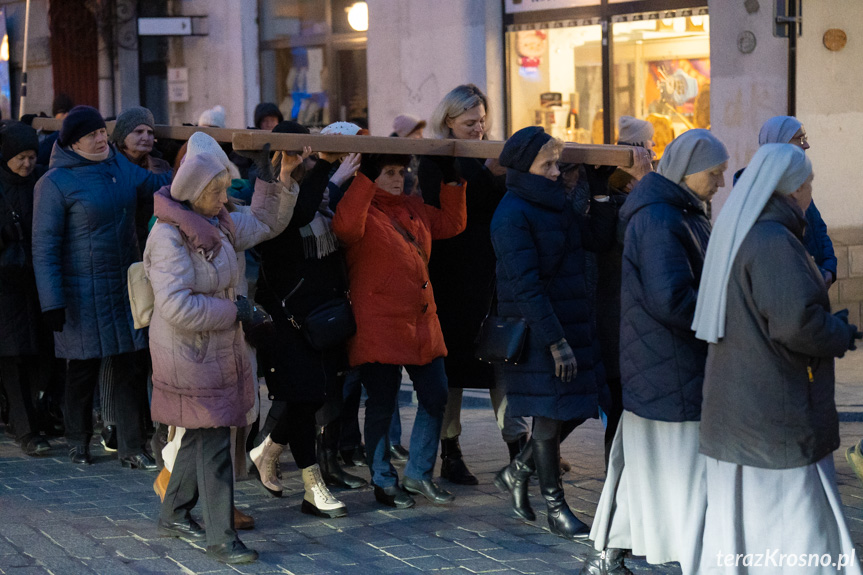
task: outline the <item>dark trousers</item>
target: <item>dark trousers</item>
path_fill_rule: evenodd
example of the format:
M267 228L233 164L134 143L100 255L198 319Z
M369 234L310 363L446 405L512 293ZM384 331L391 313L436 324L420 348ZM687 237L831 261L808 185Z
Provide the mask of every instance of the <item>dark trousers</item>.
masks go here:
M315 449L315 438L316 432L315 413L320 407L320 403L305 403L288 401L275 426L270 434L271 439L276 443L289 446L295 462L300 469L304 469L317 463Z
M202 513L206 531L207 546L212 546L230 542L237 538L233 521L233 482L230 437L230 427L187 429L182 439L160 511L161 522L168 523L184 521L198 502L199 494L203 495Z
M539 416L533 417L532 437L537 440L549 440L558 437L561 444L574 429L586 421L585 419L576 419L565 421L557 420Z
M340 426L339 448L344 450L356 448L362 444L362 436L359 426L358 413L361 401L362 391L362 385L360 381L359 370L354 370L345 377L343 403L339 416ZM396 401L388 434L390 445L400 445L402 440L402 429L398 401Z
M20 441L31 434L38 433L37 417L33 402L34 390L39 383L39 379L42 366L39 356L23 356L19 357L0 357L0 383L5 391L9 404L9 420L14 430L16 439Z
M118 454L121 458L137 454L144 450L145 436L142 424L143 411L146 407L146 385L138 370L135 352L112 356L113 373L115 382L113 398L115 405L115 409L118 444ZM83 360L69 360L67 366L67 381L65 397L65 416L66 438L71 446L89 444L93 432L92 417L94 392L99 379L101 357Z
M437 455L437 450L448 394L448 386L442 356L425 365L404 365L413 383L418 399L418 408L411 435L409 460L405 468L404 475L413 479L424 480L431 479ZM401 366L375 363L360 365L360 376L368 394L365 416L365 436L368 462L374 484L384 488L397 484L398 475L390 462L388 433L391 423L401 382Z

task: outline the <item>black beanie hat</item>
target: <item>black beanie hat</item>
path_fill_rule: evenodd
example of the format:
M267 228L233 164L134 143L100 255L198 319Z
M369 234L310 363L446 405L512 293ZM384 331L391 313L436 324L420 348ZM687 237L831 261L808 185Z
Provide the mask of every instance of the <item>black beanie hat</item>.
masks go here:
M289 121L282 121L272 129L272 133L285 133L306 134L310 134L310 130L306 127L296 122L288 120Z
M541 126L531 126L522 129L513 134L506 142L499 158L500 165L522 172L529 172L530 168L543 145L552 139Z
M269 116L276 117L279 123L284 121L283 115L279 109L274 103L266 102L257 105L254 111L254 126L260 130L263 119Z
M371 181L375 181L380 175L384 167L393 165L404 166L408 166L411 160L411 155L381 154L362 154L359 171L368 177Z
M58 142L63 148L72 145L83 137L92 132L106 127L105 122L98 110L92 107L83 105L74 107L63 120Z
M38 151L39 145L37 133L33 128L20 122L12 122L5 127L0 134L0 154L5 162L7 162L19 154L25 151Z

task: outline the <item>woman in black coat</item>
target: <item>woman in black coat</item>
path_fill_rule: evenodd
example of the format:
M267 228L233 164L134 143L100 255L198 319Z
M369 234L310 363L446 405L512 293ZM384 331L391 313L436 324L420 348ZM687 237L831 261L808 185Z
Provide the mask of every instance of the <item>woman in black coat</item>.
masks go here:
M441 476L456 484L476 485L478 481L463 462L460 446L462 392L464 388L488 388L495 415L512 459L526 442L529 428L524 418L505 417L505 392L496 382L491 366L474 358L475 342L482 320L488 312L493 293L495 272L495 256L489 232L489 228L495 209L506 191L504 171L496 160L483 161L473 158L456 158L456 168L467 183L467 226L464 232L452 238L434 241L429 269L442 330L448 351L445 366L450 389L441 436ZM479 140L487 138L488 101L484 93L473 84L457 86L443 98L432 116L431 127L436 137ZM422 159L419 169L420 190L426 203L439 207L440 185L444 177L433 161Z
M33 192L37 177L35 172L38 140L35 130L24 124L15 122L7 125L0 136L0 251L0 355L0 380L9 403L10 423L23 452L30 456L42 455L50 449L48 442L39 435L37 415L33 402L44 365L51 365L53 353L50 334L43 327L31 255Z
M697 336L710 344L705 373L700 445L706 460L707 507L701 564L703 572L729 574L747 573L731 562L717 562L717 556L761 553L767 550L830 558L830 563L798 564L799 571L817 575L836 572L835 560L851 574L863 573L853 555L854 547L837 490L833 453L840 446L838 418L834 398L834 359L855 348L856 326L848 324L847 310L832 315L825 281L802 243L806 211L812 199L812 165L801 150L789 144L765 144L759 149L732 192L717 219L705 263L693 326Z
M539 127L528 127L517 132L506 142L499 162L507 168L507 193L498 206L491 225L491 236L497 259L498 316L523 317L529 326L523 355L517 364L502 364L498 372L499 380L504 382L510 415L534 418L533 436L519 455L496 477L496 483L512 491L514 511L526 520L536 519L527 498L527 479L535 467L548 511L548 523L552 533L571 539L587 537L590 528L574 516L566 502L560 477L559 442L581 422L597 415L599 388L605 381L597 381L594 321L586 279L584 248L601 251L613 242L616 210L610 203L591 199L589 220L577 211L564 189L557 165L564 142L553 139Z
M347 362L344 346L321 352L312 347L289 319L293 315L300 324L314 308L346 293L347 289L343 258L331 225L333 213L329 206L329 195L352 176L359 164L358 155L349 155L330 178L332 163L321 158L301 179L300 190L291 221L285 231L275 238L259 245L261 271L256 298L273 316L275 333L271 341L258 347L259 362L263 367L271 399L285 404L272 430L250 454L263 484L272 495L281 496L282 487L275 474L275 465L284 446L289 444L295 460L301 469L316 467L319 459L322 477L327 484L357 489L367 484L361 478L344 473L337 462L336 442L339 435L332 422L324 426L324 448L318 457L315 452L315 415L329 395L341 398ZM327 517L338 517L346 514L345 506L327 492L312 508L304 503L303 510ZM309 133L306 129L292 122L282 122L273 132Z

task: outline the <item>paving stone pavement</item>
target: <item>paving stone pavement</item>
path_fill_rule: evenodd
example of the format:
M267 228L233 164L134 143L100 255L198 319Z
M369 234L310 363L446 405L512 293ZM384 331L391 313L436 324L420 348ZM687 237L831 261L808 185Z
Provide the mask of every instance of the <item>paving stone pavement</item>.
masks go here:
M458 496L454 504L439 508L420 499L412 510L390 510L376 505L371 489L336 492L350 510L347 518L325 520L301 514L302 482L289 454L282 458L286 494L280 499L270 498L254 480L237 483L236 505L256 518L257 529L240 533L244 542L261 553L259 562L231 568L207 558L200 547L180 539L160 538L155 530L159 502L152 489L153 473L122 469L114 457L93 442L94 466L74 466L67 461L65 442L56 439L48 458L28 458L7 438L0 439L0 574L121 575L129 573L224 574L248 573L319 574L445 573L546 574L577 573L587 548L582 544L565 541L544 530L545 514L535 483L530 492L539 517L535 523L521 522L509 509L508 498L492 485L493 475L508 457L489 408L475 396L469 403L478 407L463 411L462 446L467 463L480 480L478 487L456 486L441 482ZM863 436L863 418L854 415L863 412L863 351L838 363L837 403L842 413L842 448L835 453L840 491L859 556L863 550L863 488L844 460L844 449ZM566 496L575 513L587 521L592 520L604 479L601 424L595 419L578 428L562 447L562 454L573 466L565 478ZM654 566L633 557L626 562L635 573L665 575L681 573L677 564ZM406 443L416 409L406 405L401 409ZM357 472L368 478L365 467Z

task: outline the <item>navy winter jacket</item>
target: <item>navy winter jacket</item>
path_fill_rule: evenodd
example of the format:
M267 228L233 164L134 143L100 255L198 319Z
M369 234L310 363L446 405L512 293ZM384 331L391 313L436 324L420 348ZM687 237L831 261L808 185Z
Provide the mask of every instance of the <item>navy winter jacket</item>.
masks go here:
M141 259L135 228L137 194L152 194L164 185L170 184L172 173L154 174L134 164L112 149L107 160L100 162L90 161L68 149L55 145L48 171L35 186L33 229L33 260L42 312L65 308L66 323L62 332L55 333L55 353L58 358L79 359L98 358L145 349L148 344L144 331L134 329L127 289L127 270L131 264Z
M622 270L620 340L621 349L620 362L624 409L651 420L678 422L700 420L703 378L708 344L697 339L691 329L703 264L711 227L702 202L685 189L656 173L650 173L640 180L621 209L619 225L625 228Z
M524 355L518 365L504 364L497 373L507 391L509 416L541 416L562 421L596 416L599 387L595 372L598 360L590 302L586 285L584 248L600 251L605 249L613 242L615 230L615 208L610 204L591 201L590 219L576 212L561 183L509 169L507 175L507 191L497 208L491 223L491 237L496 256L498 314L505 317L524 317L529 327ZM576 378L566 384L554 375L555 367L549 346L565 337L574 352L578 366Z

